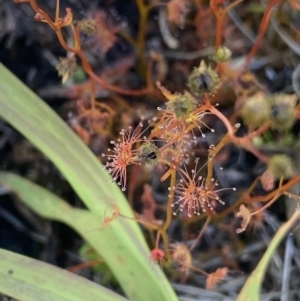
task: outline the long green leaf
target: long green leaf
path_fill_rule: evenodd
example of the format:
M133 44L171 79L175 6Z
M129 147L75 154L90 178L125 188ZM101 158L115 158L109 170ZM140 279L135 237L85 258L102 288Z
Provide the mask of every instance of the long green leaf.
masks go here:
M121 243L117 247L117 252L107 249L106 242L101 234L104 229L100 229L101 219L95 214L87 210L79 209L74 208L61 199L45 189L19 176L9 173L2 172L0 175L0 183L6 187L10 188L26 205L36 213L45 218L62 222L75 230L79 234L100 254L104 254L105 259L110 258L118 263L119 269L117 270L121 273L124 267L126 258L123 257L123 247ZM134 290L134 283L132 282L136 275L132 274L126 280L123 284L123 286L130 287ZM147 277L145 274L139 273L140 278L147 283ZM153 271L159 267L152 266ZM149 267L151 263L148 261Z
M0 63L0 116L12 125L46 155L64 175L87 207L99 217L104 217L107 206L101 197L108 196L116 201L122 214L132 216L131 210L123 195L116 185L106 183L111 178L103 169L98 160L68 126L38 97L23 84ZM133 301L163 300L178 300L169 283L160 269L153 269L149 264L149 252L141 232L137 224L125 219L118 218L111 226L100 232L107 251L101 254L108 264L129 298ZM124 266L120 271L120 263L117 259L120 255ZM108 256L108 253L113 253L113 256ZM129 280L132 285L127 285Z
M296 211L287 222L283 224L277 232L259 263L246 282L239 295L237 301L260 301L260 294L261 286L267 268L272 257L278 246L292 226L300 216L300 211Z
M107 289L90 281L71 273L46 263L17 254L6 250L0 249L0 291L7 295L22 301L50 301L48 300L63 301L125 301L128 300Z

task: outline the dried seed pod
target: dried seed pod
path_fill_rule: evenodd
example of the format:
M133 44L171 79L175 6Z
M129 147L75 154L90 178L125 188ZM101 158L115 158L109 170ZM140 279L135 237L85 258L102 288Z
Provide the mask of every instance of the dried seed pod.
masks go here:
M267 170L261 175L260 180L264 190L266 191L270 191L270 190L274 189L274 181L275 183L274 177L272 173L269 173L271 172Z
M171 245L172 251L172 259L175 264L178 265L180 271L186 274L187 274L189 270L192 266L192 256L190 250L183 244L178 243L176 244Z
M268 164L266 173L267 172L268 172L273 176L274 180L278 180L281 178L287 179L293 176L294 172L293 167L293 163L291 159L287 155L281 154L279 155L275 155L270 158Z
M296 102L297 98L296 94L292 95L282 94L276 94L268 98L270 106L270 127L275 130L284 131L290 129L294 124L296 120L295 111Z
M62 82L63 84L67 82L69 78L73 76L77 68L76 60L75 56L70 56L72 57L60 58L59 64L56 66L56 70L58 71L59 76L63 77L62 78Z
M257 128L266 122L269 121L270 114L271 114L270 110L270 106L268 102L267 96L262 92L260 92L247 99L242 108L241 112L241 116L245 123L249 126L253 126Z
M190 75L188 79L187 86L193 95L197 96L197 97L202 95L204 93L211 93L216 92L219 88L221 84L221 80L219 76L216 71L215 71L209 67L208 68L203 60L202 60L199 67L194 69Z
M95 33L97 24L95 20L90 18L88 19L83 19L78 22L80 30L80 31L87 35L93 35Z
M222 268L218 268L215 272L209 274L206 280L206 289L211 290L215 288L218 283L222 282L227 275L228 273L228 268L226 267Z
M241 204L239 208L239 211L234 215L237 217L242 218L241 227L236 230L236 233L241 233L245 231L250 221L251 217L251 215L247 207L243 204Z
M196 107L196 101L195 99L189 92L185 91L184 94L179 94L172 100L166 103L167 107L171 109L174 113L176 115L177 119L186 119L193 111Z
M230 50L226 47L224 46L220 46L217 50L213 58L216 62L226 62L230 60L232 54Z

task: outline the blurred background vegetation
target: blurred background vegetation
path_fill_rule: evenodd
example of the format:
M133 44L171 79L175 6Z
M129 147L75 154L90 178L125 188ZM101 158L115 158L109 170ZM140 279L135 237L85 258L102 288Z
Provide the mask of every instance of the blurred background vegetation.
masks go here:
M147 85L147 63L151 62L151 73L152 83L160 81L172 91L183 92L187 78L194 66L198 66L201 59L212 61L215 43L216 21L208 1L188 1L183 22L168 17L165 5L150 10L143 37L139 37L141 22L137 1L109 0L88 1L82 0L61 0L61 12L68 6L72 9L75 20L94 17L100 29L95 36L82 38L84 51L95 72L111 83L129 90L137 90ZM106 89L97 90L96 98L102 105L99 109L99 118L95 124L88 117L81 118L82 112L87 111L89 106L85 91L86 73L79 67L70 80L62 84L56 69L60 57L67 56L53 32L46 24L36 22L33 18L35 14L28 4L17 4L10 0L2 0L0 4L0 61L27 86L43 99L76 133L100 160L111 139L116 137L121 128L138 123L140 116L151 117L157 114L157 106L161 104L161 97L154 92L136 96L118 94ZM207 300L235 300L247 278L256 266L281 224L287 220L297 208L298 204L282 197L260 215L255 216L248 228L241 236L234 231L240 225L233 212L215 220L208 227L193 254L193 264L208 272L212 272L223 265L231 269L223 282L212 291L205 291L205 277L193 272L186 279L177 270L167 270L166 274L181 299L186 301ZM1 186L0 225L0 248L38 259L79 274L84 277L122 294L122 289L109 269L90 246L69 227L60 222L51 221L34 213L5 188ZM248 73L239 79L238 85L242 94L251 97L259 90L300 95L299 81L300 29L300 5L297 0L280 1L257 52L248 65ZM9 171L22 176L47 189L77 208L86 208L66 179L51 162L26 139L4 120L0 120L0 171ZM299 231L294 231L295 241L287 238L274 253L262 285L261 300L300 300L299 285L300 252L298 248L300 241ZM224 45L232 51L231 67L235 69L243 64L258 35L262 18L269 1L254 1L242 1L229 11L223 26ZM168 184L161 183L156 172L143 171L134 168L129 171L129 187L125 194L134 211L144 218L153 218L159 222L164 219ZM215 171L222 187L237 187L237 194L241 195L266 168L252 153L228 144L217 158ZM271 131L255 141L257 148L269 156L279 153L289 155L293 160L296 172L299 173L299 120L288 132L282 133ZM198 218L179 218L173 220L168 231L170 241L184 242L191 247L205 221ZM213 116L207 116L206 124L215 129L215 134L204 128L206 138L199 136L194 151L195 156L205 156L210 145L217 145L226 132L222 122ZM235 113L240 109L235 87L228 82L216 93L215 100L223 114L241 122ZM50 16L54 16L56 2L51 0L43 1L36 1ZM152 232L141 227L151 250L154 246L155 240ZM224 193L223 200L229 205L236 201L236 196ZM257 185L253 195L262 195L266 193L261 185ZM246 133L247 129L243 124L239 131L241 135ZM298 195L300 188L295 184L292 192ZM221 1L223 6L229 5L231 1ZM131 40L143 41L139 45ZM222 172L218 172L220 165L224 168ZM10 300L3 295L2 300Z

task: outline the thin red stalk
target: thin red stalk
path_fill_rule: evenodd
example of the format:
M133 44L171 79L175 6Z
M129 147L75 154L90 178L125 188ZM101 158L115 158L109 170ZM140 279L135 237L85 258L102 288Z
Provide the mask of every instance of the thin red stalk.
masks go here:
M201 239L204 234L205 231L211 220L211 216L208 216L198 236L193 244L190 249L190 252L192 252L195 248Z
M273 198L266 204L262 207L260 208L256 211L251 213L250 215L252 216L260 212L261 212L273 204L278 198L282 193L280 190L281 190L282 186L283 178L280 179L279 188L278 187L277 191Z
M272 10L274 7L280 0L271 0L271 1L266 9L261 22L259 30L258 36L252 48L248 54L246 60L246 62L244 68L246 69L247 67L254 55L257 51L263 37L268 27L270 22L271 14Z
M81 49L80 44L79 34L78 30L73 31L75 32L74 38L75 40L75 45L77 45L80 47L73 48L68 45L62 35L60 27L57 26L44 11L39 8L35 0L28 0L33 10L41 15L52 29L56 32L58 39L61 44L66 51L76 54L81 60L83 68L87 73L94 81L98 83L104 88L115 92L120 94L134 96L138 96L145 95L151 93L148 88L143 89L139 90L126 90L117 86L108 83L100 77L96 75L93 71L91 66L85 57L85 56Z

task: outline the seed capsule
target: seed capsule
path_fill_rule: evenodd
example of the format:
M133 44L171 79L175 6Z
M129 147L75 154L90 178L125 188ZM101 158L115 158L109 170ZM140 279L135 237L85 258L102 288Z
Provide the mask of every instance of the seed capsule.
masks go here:
M187 86L193 95L197 96L197 97L202 95L204 93L211 93L216 92L219 88L221 84L221 81L219 76L216 71L215 71L209 67L208 68L203 60L202 60L199 67L194 69L190 75L188 79Z

